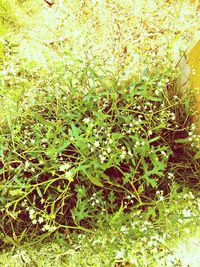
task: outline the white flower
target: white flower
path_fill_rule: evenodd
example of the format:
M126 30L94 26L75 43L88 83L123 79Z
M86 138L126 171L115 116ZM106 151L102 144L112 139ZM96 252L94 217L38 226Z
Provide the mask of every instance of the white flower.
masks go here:
M120 156L121 159L124 159L126 155L126 151L123 150L121 155Z
M163 201L164 199L163 195L162 197L161 195L159 198L160 201Z
M25 163L25 169L27 169L30 165L30 164L27 160Z
M88 117L83 119L83 123L88 124L90 122L90 118Z
M70 164L66 163L67 164L60 165L59 170L61 171L65 171L69 169L71 167Z
M44 231L48 231L50 228L50 226L46 224L45 224L42 229Z
M44 221L43 217L39 217L38 221L40 224L44 222Z
M111 152L111 148L109 146L107 149L108 154L109 153Z
M121 251L117 251L115 257L115 259L123 259L124 255L124 251L122 249Z
M101 164L102 162L103 164L106 159L106 157L100 154L99 157L101 160Z
M138 141L136 141L135 146L139 146L140 144L140 142Z
M191 210L187 209L184 209L182 212L183 216L186 218L191 216Z
M32 219L32 224L37 224L37 220L35 218L33 221Z
M56 227L55 226L51 226L47 224L45 224L42 229L42 231L47 231L52 232L56 230Z
M99 147L100 145L99 141L95 141L94 144L95 147Z
M194 199L194 196L191 191L188 193L190 199Z
M29 217L31 218L35 217L32 215L34 215L35 211L34 209L30 209L29 212Z
M172 173L168 173L168 179L173 179L174 178L174 174Z
M132 152L129 150L128 153L129 156L133 156Z
M73 177L73 173L70 169L69 171L65 172L65 178L72 182L74 180Z
M164 156L166 156L166 152L165 151L161 151L161 154Z

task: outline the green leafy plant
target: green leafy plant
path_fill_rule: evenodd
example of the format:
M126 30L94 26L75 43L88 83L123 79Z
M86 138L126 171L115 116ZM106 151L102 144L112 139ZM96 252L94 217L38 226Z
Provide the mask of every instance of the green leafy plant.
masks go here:
M16 12L13 8L17 2L7 3L1 1L4 12L1 21L6 29L13 25L20 33L14 32L2 40L3 57L0 72L0 102L1 106L0 119L0 185L1 247L11 244L17 246L26 241L40 241L55 236L59 233L66 234L73 230L91 232L97 225L106 223L119 229L135 208L140 213L145 212L146 220L166 219L165 206L162 201L170 195L171 185L175 181L198 188L199 184L199 157L196 151L199 140L191 121L180 96L174 95L174 81L178 75L174 66L172 42L186 42L187 38L180 39L160 25L160 20L168 21L177 27L177 31L185 27L185 20L178 24L176 19L166 7L161 15L150 5L145 6L145 0L139 8L135 2L124 1L125 9L120 1L115 1L114 6L93 1L89 3L64 1L54 9L42 8L35 13L33 7L28 8L30 1L18 4ZM143 34L136 36L134 32L141 32L137 22L137 14L127 12L136 9L144 20ZM28 23L22 27L20 18L22 10L31 17ZM195 17L196 7L192 6L186 15ZM161 38L160 33L167 33L169 37L170 42ZM150 12L155 12L155 22L150 22ZM158 24L161 30L152 35ZM155 3L155 7L160 7L161 3ZM147 13L142 16L144 7ZM89 13L96 14L88 18ZM182 8L176 3L175 8ZM142 236L145 231L137 234ZM7 25L4 18L8 18ZM194 17L194 30L196 26ZM74 30L80 27L80 31Z

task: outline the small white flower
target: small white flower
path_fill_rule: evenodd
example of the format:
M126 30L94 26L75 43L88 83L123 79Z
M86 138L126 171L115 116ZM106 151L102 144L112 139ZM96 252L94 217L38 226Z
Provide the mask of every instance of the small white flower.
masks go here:
M166 156L166 152L165 151L161 151L161 154L164 156Z
M164 199L163 195L162 197L161 195L159 198L160 201L163 201Z
M69 180L67 181L71 181L71 183L74 179L73 178L73 173L70 169L69 171L65 172L65 178Z
M192 192L190 190L188 194L190 199L194 199L195 198Z
M42 231L48 231L50 228L50 226L46 224L45 224L42 229Z
M37 220L35 218L33 221L32 219L32 224L37 224Z
M124 159L126 155L126 151L122 151L122 154L120 156L121 159Z
M39 217L38 221L40 224L44 222L44 221L43 217Z
M88 124L90 122L90 118L88 117L83 119L83 123Z
M168 179L172 179L171 180L174 178L174 174L172 173L168 173Z
M191 215L191 210L187 209L184 209L182 212L183 216L186 218L190 217Z
M101 164L102 162L103 164L106 159L106 157L100 154L99 157L101 160Z
M60 165L59 168L60 171L65 171L69 169L71 167L70 164L66 163L67 164Z
M100 146L100 142L99 141L95 141L94 144L95 147L99 147Z
M111 148L109 146L107 149L108 154L109 153L111 152Z
M30 164L27 160L25 163L25 168L27 169L30 165Z
M132 152L129 150L128 153L129 156L133 156Z
M115 259L119 259L124 258L124 252L122 249L121 251L117 251L115 257Z
M138 146L140 145L140 142L138 141L136 141L135 145Z
M30 219L32 216L33 218L33 214L35 213L35 210L34 209L30 209L29 212Z

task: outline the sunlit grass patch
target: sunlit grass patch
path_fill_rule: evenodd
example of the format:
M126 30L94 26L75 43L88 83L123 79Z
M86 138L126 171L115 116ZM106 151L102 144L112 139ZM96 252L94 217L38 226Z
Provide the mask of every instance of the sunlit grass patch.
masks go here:
M200 253L200 239L196 237L189 235L189 236L184 238L184 239L178 241L177 246L175 249L175 254L180 260L182 266L192 266L196 267L200 266L200 261L199 257Z
M21 73L20 69L24 64L27 73L31 74L28 78L30 85L23 86L23 90L29 90L32 86L37 87L41 77L46 69L51 70L47 75L51 75L50 73L57 71L53 66L64 60L62 64L66 64L76 69L80 68L77 60L84 64L95 59L96 64L105 70L110 71L121 80L130 82L133 79L140 77L146 68L151 68L155 73L158 68L164 70L176 64L182 52L188 48L190 42L192 43L196 40L198 31L198 10L195 4L189 6L189 2L177 2L172 5L167 4L163 5L161 1L122 1L124 2L114 1L110 3L106 1L76 1L72 3L65 1L60 1L50 8L43 2L38 1L33 5L29 1L13 2L17 5L17 9L25 15L23 17L26 23L20 23L20 28L16 27L8 28L17 35L14 39L9 34L5 36L6 42L2 40L2 51L7 59L2 69L16 68L17 80L21 80ZM11 87L6 93L6 98L9 100L12 94L17 89ZM21 18L16 11L15 15L12 19L17 21ZM60 81L54 77L54 83L62 86ZM9 8L14 12L13 4L9 2ZM31 68L37 69L38 76L31 70ZM19 103L23 103L23 93ZM174 73L173 80L178 74ZM19 112L17 107L14 112ZM2 0L2 6L6 3ZM2 107L7 104L1 104ZM21 61L21 65L17 64ZM44 87L44 79L42 82Z

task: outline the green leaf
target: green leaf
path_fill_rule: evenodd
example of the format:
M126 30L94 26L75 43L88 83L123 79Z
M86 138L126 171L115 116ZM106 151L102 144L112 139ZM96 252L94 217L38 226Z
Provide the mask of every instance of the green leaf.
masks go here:
M90 174L93 168L93 166L91 166L91 164L86 165L82 164L83 165L78 166L76 170L77 171L82 171L92 183L98 186L103 187L103 184L96 178L92 175Z
M71 129L69 129L69 134L73 137L78 138L80 134L81 131L80 130L78 127L77 128L73 122L71 125Z
M100 186L98 187L103 187L103 184L96 178L87 171L83 171L83 172L91 182L95 185Z
M58 153L62 152L65 148L69 146L70 142L65 142L57 149L57 153Z
M173 142L177 143L187 143L188 142L188 138L184 138L186 139L178 139Z
M39 187L36 188L36 189L39 196L42 198L43 196Z
M16 183L22 187L22 184L19 179L15 176L13 177L15 178L13 178Z
M124 207L123 208L123 203L122 201L120 208L119 209L114 215L111 220L111 223L115 223L116 221L121 215L123 211Z
M199 151L194 155L193 160L196 160L200 158L200 151Z
M161 138L159 137L161 136L157 136L149 140L149 143L151 143L156 141Z
M50 127L54 126L54 123L47 120L42 116L41 115L37 113L33 113L32 116L37 119L37 120L45 125L52 126Z
M156 188L158 184L157 185L157 180L156 180L152 178L151 178L148 180L152 187L155 188Z

